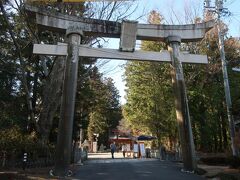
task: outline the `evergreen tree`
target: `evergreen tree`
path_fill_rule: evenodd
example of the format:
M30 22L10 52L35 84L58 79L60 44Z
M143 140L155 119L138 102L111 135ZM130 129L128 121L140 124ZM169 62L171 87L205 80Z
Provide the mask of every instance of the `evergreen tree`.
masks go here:
M131 123L134 133L148 134L152 134L158 137L158 145L169 139L172 144L176 141L176 130L175 115L173 109L173 95L171 82L170 69L168 64L152 62L140 62L136 61L127 63L125 75L128 89L127 90L127 103L124 107L123 111L125 119ZM145 50L158 51L162 50L166 45L162 43L152 42L142 42L142 49ZM149 23L160 23L162 17L155 11L151 11L149 18Z
M89 117L88 134L88 139L91 141L95 140L94 139L94 134L99 134L99 144L104 143L102 144L107 145L108 141L109 131L112 129L117 127L118 123L121 119L121 113L120 108L118 91L114 86L114 84L111 78L106 79L102 79L102 75L99 73L97 68L95 68L92 73L91 75L91 79L90 86L95 98L92 105L91 110Z

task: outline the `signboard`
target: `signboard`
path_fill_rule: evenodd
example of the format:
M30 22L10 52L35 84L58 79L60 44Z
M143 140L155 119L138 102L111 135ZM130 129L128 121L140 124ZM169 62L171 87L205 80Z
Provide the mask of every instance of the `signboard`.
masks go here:
M124 20L122 23L121 28L120 45L119 50L125 52L134 52L136 43L137 26L137 21L128 21Z
M97 142L93 142L93 152L96 153L97 151Z
M126 147L127 151L131 151L130 144L126 144Z
M140 151L141 157L146 157L145 146L143 143L140 143Z
M139 151L138 152L139 148L138 150L138 144L134 144L133 151L134 153L138 153Z

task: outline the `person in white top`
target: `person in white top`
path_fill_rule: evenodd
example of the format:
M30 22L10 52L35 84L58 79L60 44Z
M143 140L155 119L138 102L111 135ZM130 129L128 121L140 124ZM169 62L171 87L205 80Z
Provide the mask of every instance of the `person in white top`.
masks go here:
M123 157L125 158L125 156L127 149L127 147L124 143L122 146Z

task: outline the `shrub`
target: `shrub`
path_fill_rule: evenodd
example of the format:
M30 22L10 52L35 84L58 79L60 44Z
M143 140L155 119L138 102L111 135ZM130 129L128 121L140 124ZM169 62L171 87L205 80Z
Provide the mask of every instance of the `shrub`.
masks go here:
M239 168L240 166L240 157L237 157L233 156L229 158L228 159L228 164L229 164L231 168Z
M0 130L0 163L2 160L4 156L5 158L5 162L7 162L10 166L14 166L14 164L21 162L21 161L23 157L23 151L26 151L28 154L28 160L30 161L34 161L40 159L54 159L50 156L55 153L53 152L55 151L54 146L48 145L42 145L38 139L36 134L37 133L33 132L30 134L25 134L17 127L13 127L8 129Z
M199 160L205 164L210 165L226 165L227 163L227 158L225 157L207 157L203 158L199 158L201 159Z
M25 147L23 141L24 141L24 137L19 128L17 127L13 127L13 128L2 130L0 132L0 151L2 152L6 152L7 154L8 155L15 154L20 150Z

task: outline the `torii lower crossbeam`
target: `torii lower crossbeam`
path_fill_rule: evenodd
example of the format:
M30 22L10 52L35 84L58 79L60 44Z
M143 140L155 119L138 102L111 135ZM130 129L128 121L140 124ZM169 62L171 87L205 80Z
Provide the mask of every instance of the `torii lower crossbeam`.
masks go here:
M144 51L126 52L122 52L116 49L98 48L92 48L88 46L84 45L79 45L79 56L82 57L101 58L106 59L110 59L115 60L113 59L128 60L149 61L165 62L169 62L170 64L171 60L170 54L168 51L154 52ZM36 54L46 55L59 56L66 56L67 54L67 44L55 45L38 44L34 44L33 53ZM180 53L179 60L183 63L203 64L207 64L208 63L207 56L205 55L201 55L185 53Z

